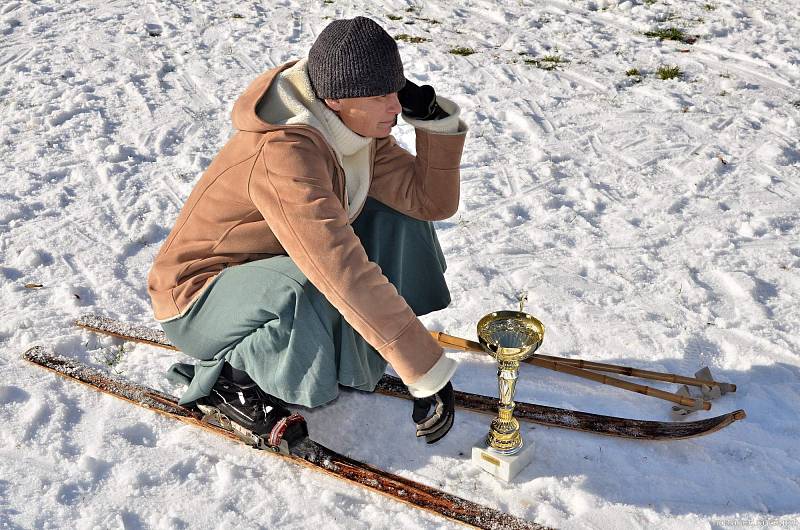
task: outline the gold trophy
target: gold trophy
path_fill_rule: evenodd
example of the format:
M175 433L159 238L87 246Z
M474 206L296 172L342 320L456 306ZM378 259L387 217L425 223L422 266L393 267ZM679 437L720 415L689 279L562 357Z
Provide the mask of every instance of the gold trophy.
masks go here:
M544 335L544 326L538 319L521 311L498 311L484 316L476 326L481 347L498 361L499 414L491 423L490 430L485 442L473 447L472 459L482 468L496 476L508 481L528 463L532 456L532 445L525 445L520 434L519 422L512 416L515 404L513 400L520 362L532 356L542 343Z

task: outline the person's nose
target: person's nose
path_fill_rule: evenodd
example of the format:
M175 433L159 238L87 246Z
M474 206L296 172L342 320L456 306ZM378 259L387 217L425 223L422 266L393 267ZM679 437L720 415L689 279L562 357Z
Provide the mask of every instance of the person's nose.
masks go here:
M389 94L387 111L395 115L401 113L402 108L396 91L395 93Z

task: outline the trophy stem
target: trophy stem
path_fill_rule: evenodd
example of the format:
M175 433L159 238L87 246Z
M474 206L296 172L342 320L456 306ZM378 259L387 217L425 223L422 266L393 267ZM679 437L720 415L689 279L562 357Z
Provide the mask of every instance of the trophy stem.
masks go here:
M499 361L498 374L499 398L498 416L491 423L490 431L487 438L487 443L490 448L500 454L511 455L518 453L521 449L523 444L517 420L513 418L513 412L515 405L513 401L520 363L516 360Z

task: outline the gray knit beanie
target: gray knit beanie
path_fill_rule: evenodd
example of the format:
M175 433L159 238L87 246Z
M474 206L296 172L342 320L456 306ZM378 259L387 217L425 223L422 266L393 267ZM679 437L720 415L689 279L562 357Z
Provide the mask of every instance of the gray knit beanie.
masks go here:
M311 83L317 97L334 99L377 96L399 91L406 84L403 67L396 42L387 32L371 19L360 16L352 19L342 19L331 22L319 35L309 51L307 67Z

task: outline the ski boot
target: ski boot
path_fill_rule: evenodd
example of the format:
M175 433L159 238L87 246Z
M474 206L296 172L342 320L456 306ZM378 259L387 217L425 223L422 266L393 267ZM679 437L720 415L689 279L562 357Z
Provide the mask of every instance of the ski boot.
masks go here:
M203 421L216 425L237 435L247 444L260 449L267 449L288 454L290 447L308 436L306 421L301 415L291 412L284 402L264 392L253 382L245 384L236 383L221 376L212 389L211 393L195 402L195 406L204 414Z

